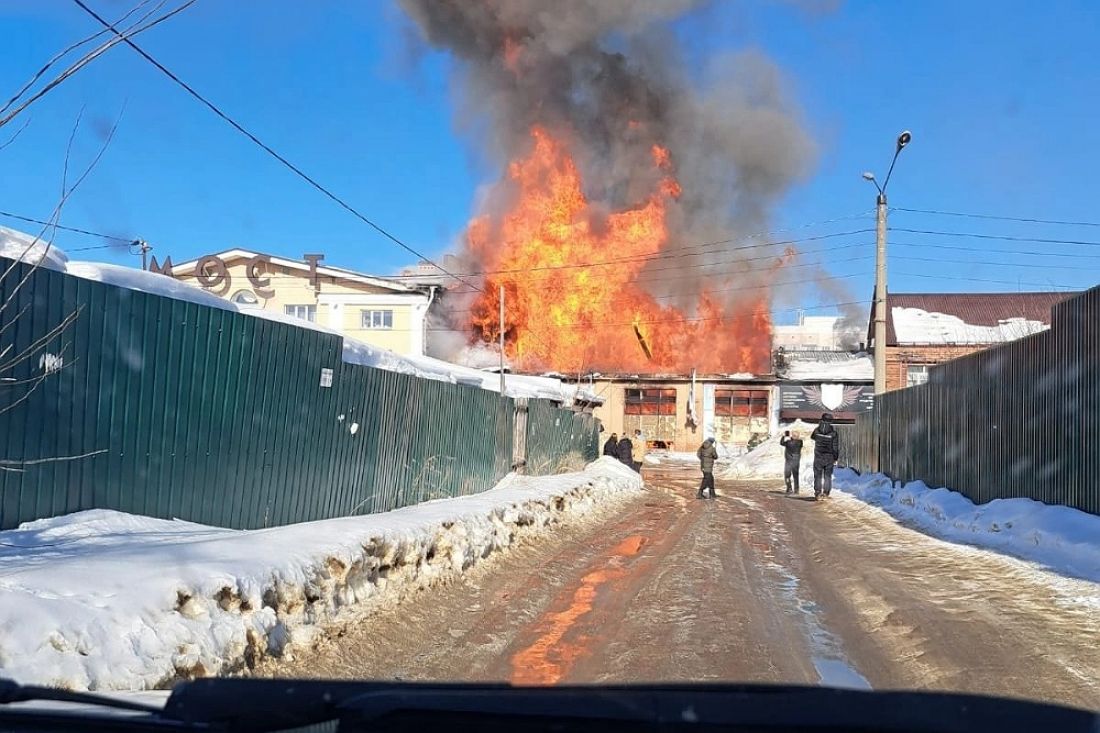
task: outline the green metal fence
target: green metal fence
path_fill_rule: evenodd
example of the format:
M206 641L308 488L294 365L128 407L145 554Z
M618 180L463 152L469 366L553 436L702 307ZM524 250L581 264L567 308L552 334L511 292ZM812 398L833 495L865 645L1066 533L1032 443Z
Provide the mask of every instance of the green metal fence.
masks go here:
M534 475L543 475L576 469L599 457L599 427L595 418L590 414L559 409L546 400L530 400L528 404L527 431L527 471Z
M341 337L300 327L16 264L13 273L0 281L0 352L0 370L0 529L30 520L91 508L105 508L237 528L251 528L382 511L434 498L467 494L489 488L512 468L515 401L487 391L342 362ZM595 420L534 399L527 443L541 470L550 471L576 451L594 458ZM322 370L331 370L331 386L322 386ZM12 263L0 258L0 273Z
M1100 286L1055 306L1049 331L939 365L930 370L929 383L876 397L875 414L860 417L854 426L842 431L842 460L858 470L878 470L898 480L922 480L931 485L951 487L979 504L998 498L1026 497L1100 514L1100 386Z

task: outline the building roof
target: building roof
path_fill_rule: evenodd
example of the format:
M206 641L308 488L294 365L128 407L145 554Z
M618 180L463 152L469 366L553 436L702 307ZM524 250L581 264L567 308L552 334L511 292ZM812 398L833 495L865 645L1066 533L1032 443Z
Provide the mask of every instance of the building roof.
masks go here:
M980 293L887 293L887 346L929 344L991 344L1007 342L1044 330L1050 326L1052 307L1078 293L1060 291L1054 292ZM873 340L874 324L872 307L868 328L868 344Z
M322 276L333 277L402 293L419 293L424 289L395 279L377 276L346 269L318 263L316 272ZM309 273L309 265L304 262L239 248L235 248L212 254L226 261L241 259L248 259L260 255L269 257L272 263L281 267L296 269L305 273ZM201 258L195 259L173 265L172 270L174 276L191 274Z
M782 349L783 366L780 374L784 379L797 381L842 382L868 382L873 381L874 372L873 361L870 355L862 352L851 352L839 350L790 350Z

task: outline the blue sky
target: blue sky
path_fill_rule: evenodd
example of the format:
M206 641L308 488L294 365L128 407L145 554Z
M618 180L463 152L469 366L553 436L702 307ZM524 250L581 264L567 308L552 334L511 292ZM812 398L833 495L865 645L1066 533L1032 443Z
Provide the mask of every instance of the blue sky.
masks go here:
M859 175L868 168L884 175L898 131L911 128L915 140L902 156L889 191L892 206L1100 222L1097 178L1100 154L1092 139L1100 108L1100 70L1095 49L1100 32L1100 6L1093 2L848 2L826 12L818 2L720 2L706 14L677 24L696 67L715 54L746 48L760 48L783 68L820 150L815 168L776 209L777 230L869 211L875 192ZM192 9L141 37L142 46L259 136L412 246L437 255L463 229L477 185L495 178L453 128L447 76L450 60L438 54L411 60L398 10L387 2L199 1ZM16 142L0 152L0 210L45 217L57 198L65 141L82 106L85 124L75 146L76 162L93 156L105 128L125 108L116 138L104 159L64 210L63 224L151 241L157 254L179 260L236 245L296 257L305 252L325 252L330 263L375 272L391 272L412 259L282 168L126 48L117 47L30 109L30 124ZM891 232L890 290L1006 290L1095 285L1100 278L1100 246L968 239L953 235L962 232L1100 242L1100 228L1025 224L894 212L891 227L950 231L953 237ZM92 30L93 22L66 0L6 0L0 8L0 35L5 41L0 90L15 90L51 53ZM870 297L869 263L846 263L847 249L832 264L858 298ZM135 260L124 252L98 248L82 255L125 264ZM62 234L57 241L67 248L103 245L102 239ZM129 2L97 0L93 7L113 17ZM856 227L847 222L799 229L808 235ZM29 226L1 218L0 223L29 230Z

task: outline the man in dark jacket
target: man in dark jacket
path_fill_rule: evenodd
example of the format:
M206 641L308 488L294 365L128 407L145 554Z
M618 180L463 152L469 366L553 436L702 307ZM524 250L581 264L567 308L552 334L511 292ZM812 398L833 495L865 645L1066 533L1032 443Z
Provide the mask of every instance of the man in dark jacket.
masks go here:
M637 470L633 460L633 445L630 439L624 435L619 441L617 445L617 457L623 464L633 469Z
M822 416L821 421L811 434L811 439L815 442L813 467L814 471L814 486L815 500L823 496L828 497L831 493L833 469L835 464L839 458L839 436L832 423L832 415L825 412Z
M616 433L612 433L609 438L605 443L603 447L603 455L618 458L618 438Z
M786 493L791 495L793 486L793 493L799 493L799 472L803 442L798 432L785 431L780 440L780 444L784 449L784 478L786 486Z
M707 438L697 451L697 456L699 460L703 477L698 491L697 498L705 498L704 491L709 488L710 498L716 498L715 482L713 472L714 464L718 457L714 439L712 438Z

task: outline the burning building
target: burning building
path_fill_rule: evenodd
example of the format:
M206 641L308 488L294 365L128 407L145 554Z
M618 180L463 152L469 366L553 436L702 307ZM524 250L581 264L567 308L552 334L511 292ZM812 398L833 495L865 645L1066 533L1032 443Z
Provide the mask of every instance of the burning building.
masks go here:
M458 125L500 177L483 190L456 252L463 276L447 292L431 353L449 359L480 343L494 349L503 330L506 358L514 369L565 373L670 374L682 384L692 373L765 375L771 372L771 311L774 298L786 287L786 268L799 254L791 245L754 234L766 230L773 205L808 168L814 150L775 67L758 52L714 59L703 69L688 69L673 23L707 4L701 0L565 0L549 5L541 0L400 0L426 43L453 56Z

